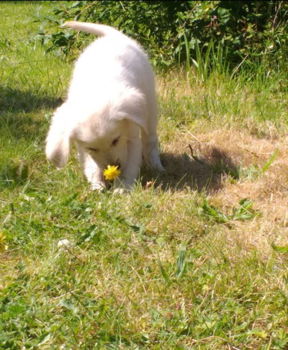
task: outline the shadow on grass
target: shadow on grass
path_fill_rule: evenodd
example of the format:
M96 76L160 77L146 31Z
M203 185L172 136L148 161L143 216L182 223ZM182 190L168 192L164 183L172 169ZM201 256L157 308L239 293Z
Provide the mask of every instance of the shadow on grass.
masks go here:
M162 162L165 168L165 172L160 173L144 167L141 172L142 178L142 184L144 188L152 181L156 187L166 190L178 191L189 188L200 192L204 191L208 193L213 193L219 190L223 187L223 177L229 176L235 180L239 180L239 167L233 161L226 152L214 147L202 157L191 157L186 153L180 155L169 153L161 153ZM32 166L31 162L18 159L5 164L0 165L0 190L8 187L13 188L17 186L22 185L29 179L30 170Z
M7 87L0 87L0 112L15 112L13 113L21 112L28 113L38 109L45 108L54 108L62 103L62 98L58 98L47 96L41 96L29 91L23 91L14 89Z
M147 182L151 181L155 182L154 187L160 187L164 190L181 190L187 188L201 192L204 191L211 193L218 191L223 187L223 177L229 175L235 180L239 179L239 168L233 161L226 152L217 148L213 147L209 151L205 156L198 157L190 156L186 153L180 155L169 153L162 153L161 158L163 165L165 168L165 172L161 174L155 172L149 169L143 168L142 181L144 188L147 184Z
M1 116L0 127L0 131L3 135L14 138L19 139L19 138L32 139L40 134L43 128L47 124L46 120L43 120L43 114L36 115L32 117L28 113L37 113L44 108L49 109L55 109L63 101L59 98L38 95L28 91L23 91L7 88L0 87L0 112Z

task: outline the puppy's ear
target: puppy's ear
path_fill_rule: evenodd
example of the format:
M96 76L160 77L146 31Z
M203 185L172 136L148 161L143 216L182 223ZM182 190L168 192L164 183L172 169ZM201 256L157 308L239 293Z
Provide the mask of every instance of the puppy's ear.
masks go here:
M46 140L46 157L55 164L56 167L59 168L63 167L67 162L69 157L70 147L71 132L68 126L67 121L67 115L65 114L66 110L65 104L64 104L58 108L54 114L50 128Z
M122 104L117 114L117 119L126 119L135 123L138 125L147 133L147 112L146 99L144 95L140 92L133 88L129 88L125 90L125 95L121 96L121 100Z
M147 124L145 119L139 114L138 114L128 113L130 114L123 115L123 119L126 119L135 123L143 129L146 134L148 134Z
M53 137L49 132L46 142L46 157L58 168L62 168L67 162L69 157L70 147L70 138L65 136L55 135L54 133Z

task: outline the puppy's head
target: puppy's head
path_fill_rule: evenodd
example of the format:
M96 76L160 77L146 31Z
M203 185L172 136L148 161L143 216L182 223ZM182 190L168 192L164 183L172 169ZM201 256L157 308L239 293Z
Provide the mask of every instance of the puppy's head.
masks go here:
M124 169L127 159L127 145L131 137L140 137L140 128L147 132L146 124L145 105L145 99L143 95L134 89L125 88L119 92L114 93L109 102L105 104L95 112L88 109L84 111L74 106L74 108L67 103L58 108L55 113L52 122L46 141L46 152L47 158L53 162L59 168L65 165L69 156L71 140L77 143L88 152L102 170L109 164L118 165Z
M102 171L108 165L116 165L123 167L127 160L127 144L129 137L129 122L125 119L116 120L111 118L107 120L103 118L103 120L95 120L92 122L82 122L80 127L74 130L74 139L95 161Z
M125 167L127 160L128 143L131 138L140 138L140 127L147 133L145 110L146 112L145 97L137 90L126 86L119 90L112 91L110 97L110 101L106 104L102 111L97 110L97 114L90 116L87 120L82 120L80 124L74 131L74 136L77 141L91 156L102 170L108 165L119 165L121 169Z

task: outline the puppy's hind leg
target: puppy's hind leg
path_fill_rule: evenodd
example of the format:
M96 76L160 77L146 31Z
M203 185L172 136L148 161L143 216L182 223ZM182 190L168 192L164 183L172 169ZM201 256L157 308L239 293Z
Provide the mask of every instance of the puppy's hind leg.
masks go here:
M129 138L127 142L127 160L125 165L123 169L121 169L122 173L119 179L120 180L116 179L116 186L120 188L131 189L131 188L139 174L142 160L142 143L140 137L140 127L136 125L130 125L130 133ZM119 189L116 189L116 192L119 192Z
M148 133L146 133L143 129L142 131L142 135L143 153L144 159L147 165L159 171L165 171L164 167L162 165L160 158L158 142L158 139L156 129L157 125L157 121L154 119L155 120L150 120L150 122L148 125Z
M148 135L144 132L142 132L143 152L144 159L147 164L153 168L159 171L165 171L160 159L158 144L158 139L156 134L150 134Z
M157 134L157 103L155 93L153 88L147 93L147 111L148 115L147 126L147 134L143 129L142 132L143 155L146 163L153 168L159 171L163 171L165 170L161 162L159 152L159 144Z

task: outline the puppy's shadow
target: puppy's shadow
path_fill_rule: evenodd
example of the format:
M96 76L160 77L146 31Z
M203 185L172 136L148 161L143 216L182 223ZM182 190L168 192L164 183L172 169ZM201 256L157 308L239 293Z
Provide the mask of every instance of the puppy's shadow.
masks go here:
M144 187L149 185L152 181L155 187L159 187L165 190L179 191L189 187L191 190L204 191L211 193L218 191L223 187L223 177L228 175L235 179L239 179L239 168L233 161L227 152L215 147L205 151L205 154L200 156L191 155L187 152L180 154L175 154L166 152L161 154L161 158L163 165L165 168L165 172L161 173L155 171L144 167L142 174L142 183Z

